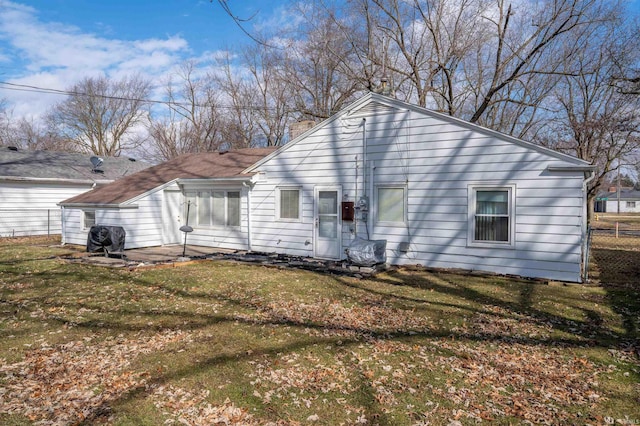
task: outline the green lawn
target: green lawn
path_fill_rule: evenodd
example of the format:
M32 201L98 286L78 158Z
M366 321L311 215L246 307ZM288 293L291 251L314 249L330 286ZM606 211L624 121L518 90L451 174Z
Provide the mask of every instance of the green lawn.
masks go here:
M222 424L262 425L353 424L405 425L554 423L573 424L640 423L639 289L572 285L556 286L504 277L438 273L401 269L363 279L211 260L174 268L134 270L104 268L67 262L57 256L71 255L75 248L54 246L46 239L0 240L0 424L14 425L35 423L151 425L177 423L199 425Z

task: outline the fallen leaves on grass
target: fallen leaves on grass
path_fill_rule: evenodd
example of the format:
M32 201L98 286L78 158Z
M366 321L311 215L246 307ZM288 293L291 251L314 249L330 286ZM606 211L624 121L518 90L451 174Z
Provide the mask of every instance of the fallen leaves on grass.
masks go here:
M247 411L236 406L228 399L221 406L214 406L207 402L209 391L192 392L173 386L157 386L152 394L154 405L162 411L164 416L170 417L164 424L172 424L177 423L194 426L225 425L244 425L249 426L261 424Z
M27 351L23 361L0 367L0 374L4 375L0 390L0 413L20 414L43 425L59 425L72 424L99 417L108 417L111 403L127 393L146 384L147 374L143 372L126 369L136 356L161 349L167 345L185 339L186 334L179 331L163 331L148 337L141 335L134 339L121 337L108 339L99 342L88 336L84 340L53 346L43 344L40 348Z
M434 340L430 345L411 345L380 339L375 339L359 345L358 350L341 350L332 360L323 362L311 354L278 354L277 362L269 358L249 362L253 369L249 376L255 389L253 395L265 404L275 404L279 407L305 407L311 411L321 409L329 400L345 407L343 415L351 423L368 409L364 406L352 405L354 392L366 392L382 413L405 411L407 396L427 406L433 405L433 411L419 414L424 420L439 419L448 416L455 420L466 418L475 421L489 421L507 416L534 423L550 424L575 420L574 407L588 407L605 399L596 393L598 375L608 371L583 358L566 358L552 348L520 344L470 343L446 340ZM428 401L429 395L435 399L448 400L453 408L438 406Z
M564 422L574 418L574 414L568 411L569 407L589 406L604 399L594 391L598 384L598 375L606 371L584 358L565 358L553 347L500 343L471 345L465 342L441 340L433 344L456 355L445 358L451 373L459 376L466 388L448 388L447 395L455 404L464 406L469 417L479 418L510 416L536 423L551 424L559 421ZM435 390L436 394L445 395L442 391Z
M480 421L507 416L537 423L552 423L558 420L569 421L575 417L571 407L589 407L606 399L593 390L598 388L597 376L607 370L583 358L568 357L550 341L552 326L547 322L494 307L487 307L487 311L476 314L466 325L456 328L451 337L458 335L461 339L433 338L430 345L411 345L372 336L386 332L403 332L434 329L427 319L383 304L365 307L345 306L333 300L312 305L291 303L266 304L257 313L261 321L281 322L289 324L314 325L312 329L337 336L364 340L361 351L339 355L331 362L324 363L313 357L300 358L298 354L280 354L278 360L250 361L255 370L250 376L255 389L254 395L267 405L277 400L278 405L315 408L318 400L326 400L326 393L349 395L356 390L355 383L363 378L373 398L384 412L399 407L401 395L427 392L450 401L456 408L450 413L453 419L468 418ZM399 351L403 353L404 362L394 363L390 358ZM348 414L364 412L364 408L346 405ZM438 374L447 378L438 382L425 378L430 374ZM443 415L443 407L436 410ZM371 354L364 357L362 350Z
M395 308L382 298L368 301L364 300L364 306L355 305L347 306L336 300L322 299L311 304L293 300L287 300L267 303L255 299L251 301L257 311L249 314L238 314L237 318L244 320L262 323L287 324L307 327L309 333L325 336L340 336L350 338L366 337L374 334L389 333L407 333L424 332L433 328L432 320L417 315L413 312Z

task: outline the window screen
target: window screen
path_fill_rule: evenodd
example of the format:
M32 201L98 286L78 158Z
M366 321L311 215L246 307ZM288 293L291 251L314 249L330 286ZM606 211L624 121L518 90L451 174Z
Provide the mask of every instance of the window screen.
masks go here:
M405 222L405 189L401 187L378 187L377 214L377 222Z
M279 219L300 219L299 205L300 206L300 189L279 189Z

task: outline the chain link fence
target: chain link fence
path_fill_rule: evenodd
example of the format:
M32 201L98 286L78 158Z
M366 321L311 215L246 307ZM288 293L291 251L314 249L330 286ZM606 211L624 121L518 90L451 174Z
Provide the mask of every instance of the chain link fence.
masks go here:
M61 209L31 209L27 208L23 209L0 209L0 237L14 237L61 234Z
M589 262L588 268L589 274L589 281L612 286L633 286L640 289L640 215L632 215L620 216L613 214L605 215L599 214L590 226L588 238Z

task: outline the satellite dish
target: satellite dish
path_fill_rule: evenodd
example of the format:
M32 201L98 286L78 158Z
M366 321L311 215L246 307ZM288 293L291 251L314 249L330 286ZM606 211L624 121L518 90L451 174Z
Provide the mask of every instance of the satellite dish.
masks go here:
M103 163L104 160L101 158L96 156L92 156L91 158L90 156L90 160L94 168L94 169L100 167Z

